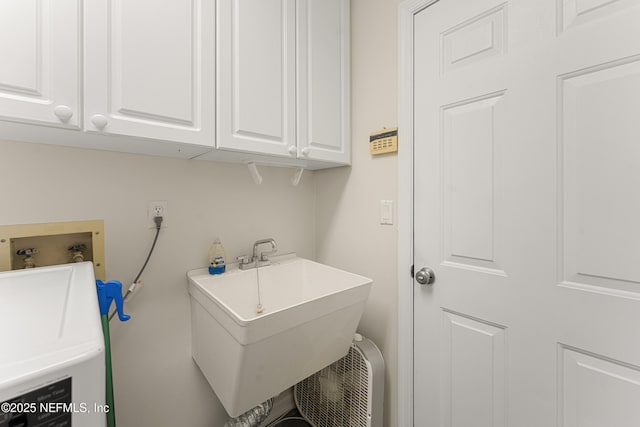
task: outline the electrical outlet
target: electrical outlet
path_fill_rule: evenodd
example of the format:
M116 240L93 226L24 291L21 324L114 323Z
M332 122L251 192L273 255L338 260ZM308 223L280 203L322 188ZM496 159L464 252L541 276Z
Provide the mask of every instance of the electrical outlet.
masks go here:
M167 201L149 201L148 204L148 216L149 228L156 229L156 224L154 220L155 216L162 216L163 218L161 228L167 227L168 213L168 205Z

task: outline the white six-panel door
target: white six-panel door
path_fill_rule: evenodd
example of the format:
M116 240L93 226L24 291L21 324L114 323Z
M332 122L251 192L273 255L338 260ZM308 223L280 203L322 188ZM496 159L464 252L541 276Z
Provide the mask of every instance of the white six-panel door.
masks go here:
M213 48L215 33L215 7L213 1L201 0L93 0L84 3L85 35L84 63L85 67L84 118L85 130L212 146L215 135L215 53Z
M414 426L507 427L634 427L640 425L640 5L639 1L579 0L442 0L429 3L414 14L411 62L413 73L413 91L414 249L415 270L431 266L437 278L431 286L414 283L413 402Z
M80 47L80 9L78 0L2 0L0 4L0 118L4 120L13 120L54 125L66 127L79 127L81 115L79 111L80 75L79 59Z

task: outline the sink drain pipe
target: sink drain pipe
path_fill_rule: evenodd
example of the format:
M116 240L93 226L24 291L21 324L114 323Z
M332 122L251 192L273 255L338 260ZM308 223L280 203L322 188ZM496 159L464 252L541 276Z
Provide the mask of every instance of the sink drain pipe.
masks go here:
M225 423L224 427L257 427L265 420L273 408L273 398L271 398L241 415L237 417L230 419Z

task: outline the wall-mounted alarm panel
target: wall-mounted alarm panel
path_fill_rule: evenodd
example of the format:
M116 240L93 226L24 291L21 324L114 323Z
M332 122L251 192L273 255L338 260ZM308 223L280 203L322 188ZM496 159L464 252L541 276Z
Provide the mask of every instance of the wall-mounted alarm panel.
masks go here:
M370 154L375 155L396 152L398 151L398 128L392 128L390 129L385 129L375 132L370 135Z

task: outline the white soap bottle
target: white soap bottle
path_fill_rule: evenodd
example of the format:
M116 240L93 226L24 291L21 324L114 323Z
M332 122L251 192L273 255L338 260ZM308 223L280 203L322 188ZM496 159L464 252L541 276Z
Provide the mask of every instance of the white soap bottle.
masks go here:
M209 250L209 265L208 269L210 274L221 274L225 272L226 266L226 256L224 248L219 238L215 238L213 243Z

